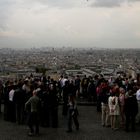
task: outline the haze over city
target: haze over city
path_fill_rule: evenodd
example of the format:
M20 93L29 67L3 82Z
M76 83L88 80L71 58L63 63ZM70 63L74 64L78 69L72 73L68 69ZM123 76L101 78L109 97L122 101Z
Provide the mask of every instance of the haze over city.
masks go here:
M0 3L0 48L17 48L50 47L63 47L61 46L70 47L82 47L111 48L140 48L140 27L139 29L140 21L140 0L1 0Z

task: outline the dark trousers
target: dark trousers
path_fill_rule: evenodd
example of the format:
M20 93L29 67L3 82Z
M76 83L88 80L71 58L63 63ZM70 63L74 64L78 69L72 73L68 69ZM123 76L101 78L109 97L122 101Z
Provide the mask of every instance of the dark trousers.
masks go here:
M100 96L97 96L97 112L101 112L101 101Z
M73 114L73 110L69 110L68 113L68 130L71 131L72 131L72 122L73 120L77 130L79 129L79 122L78 121L77 114Z
M52 126L53 128L57 128L58 126L58 108L57 107L53 109L52 112Z
M58 127L58 108L56 107L52 107L54 108L48 108L47 111L47 118L46 119L47 125L49 128L50 125L55 128Z
M24 104L16 104L16 115L18 124L23 124L24 122Z
M6 103L8 102L4 103L4 120L7 121L8 121L8 103Z
M1 97L0 99L0 114L1 112Z
M84 98L87 98L87 86L83 86L85 87L82 87L82 94Z
M63 106L62 115L66 116L68 111L68 101L66 100L67 101L64 100Z
M38 134L39 132L39 117L37 112L32 112L29 114L28 125L30 129L30 132L33 133L34 133ZM34 131L34 127L35 125L35 129Z
M131 130L134 131L135 131L135 119L136 115L128 114L126 114L126 131L129 131L129 127L131 123Z
M9 101L8 104L8 115L7 113L8 117L8 121L15 122L16 122L16 106L14 102L13 101Z
M41 126L46 127L47 125L47 120L48 116L47 109L46 105L44 105L41 107L40 114L40 120Z

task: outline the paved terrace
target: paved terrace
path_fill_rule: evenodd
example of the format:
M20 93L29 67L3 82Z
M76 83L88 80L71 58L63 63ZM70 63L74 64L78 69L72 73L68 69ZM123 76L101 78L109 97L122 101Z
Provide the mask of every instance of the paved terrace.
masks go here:
M135 132L131 132L127 133L123 130L119 130L115 131L111 130L111 128L106 128L101 126L100 117L101 114L96 112L96 107L94 106L82 106L80 105L78 106L80 115L79 118L80 126L80 130L78 131L77 132L74 128L72 133L66 133L66 126L67 122L66 118L61 115L62 114L61 111L62 106L60 104L59 109L59 126L56 130L56 128L40 128L40 136L36 137L30 137L27 135L28 129L29 128L25 125L20 125L20 126L14 123L3 121L3 114L0 115L0 140L33 140L31 139L38 140L140 140L140 126L137 126L137 131Z

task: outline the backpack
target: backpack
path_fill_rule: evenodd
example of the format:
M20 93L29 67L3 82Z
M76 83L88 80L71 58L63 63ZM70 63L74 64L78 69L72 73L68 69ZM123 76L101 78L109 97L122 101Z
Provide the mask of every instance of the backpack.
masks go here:
M87 85L88 81L87 83L87 79L84 79L84 80L83 84L86 85Z

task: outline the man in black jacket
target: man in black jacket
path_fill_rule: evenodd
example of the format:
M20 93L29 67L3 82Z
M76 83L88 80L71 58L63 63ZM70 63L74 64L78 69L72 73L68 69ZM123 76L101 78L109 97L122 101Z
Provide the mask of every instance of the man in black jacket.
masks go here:
M131 130L134 131L135 131L135 118L138 112L138 106L136 98L136 96L135 96L133 91L131 90L129 90L127 95L126 96L124 109L126 118L126 124L125 128L128 133L129 130L129 126L131 122Z
M14 98L16 105L16 115L18 124L23 124L24 122L24 114L25 116L24 112L25 100L25 94L22 88L22 83L19 82L16 90L15 91Z

